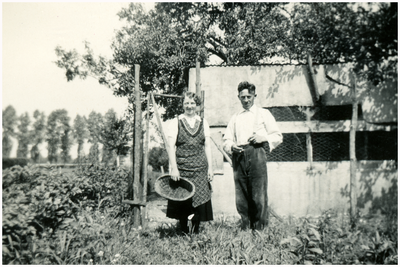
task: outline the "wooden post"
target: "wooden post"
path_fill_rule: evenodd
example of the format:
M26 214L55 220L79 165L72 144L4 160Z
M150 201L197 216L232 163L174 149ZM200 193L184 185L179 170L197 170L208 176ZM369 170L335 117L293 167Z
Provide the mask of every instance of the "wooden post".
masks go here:
M313 167L313 151L311 135L311 130L310 128L308 132L306 135L307 154L307 160L309 163L309 168L312 169ZM311 112L309 107L308 106L306 112L307 122L310 123L311 121Z
M168 97L173 98L183 98L183 96L173 95L167 94L163 94L153 93L154 96Z
M203 101L201 93L201 85L200 68L200 62L198 56L196 59L196 95L200 98L201 102L200 108L199 106L198 109L198 115L202 117L203 113L202 106L203 108Z
M200 97L201 91L201 84L200 67L200 62L198 56L196 59L196 95Z
M210 138L213 142L217 148L222 154L231 166L232 166L232 161L228 154L214 141L214 140L211 136Z
M155 101L154 98L153 94L150 92L152 102L159 128L164 142L165 146L169 159L171 158L171 154L170 147L169 147L167 138L163 130L161 119L159 114L157 106Z
M350 156L350 214L351 218L355 218L357 214L357 188L356 173L357 169L356 148L356 135L358 115L358 106L356 92L356 79L355 75L352 71L350 74L351 82L351 86L352 108L352 117L350 129L350 152L349 150Z
M201 98L200 113L200 117L203 118L204 118L204 114L205 98L205 93L203 89L201 92Z
M312 58L310 53L308 53L307 62L308 60L308 65L311 81L311 86L310 90L314 106L317 106L319 102L320 97L318 89L317 83L314 72L312 62Z
M310 81L311 86L310 87L310 91L312 98L314 106L314 107L318 107L320 103L320 97L318 89L317 82L315 76L312 62L312 58L310 53L308 53L307 59L308 63L308 67L310 76ZM307 153L307 159L310 165L309 166L310 170L313 169L313 151L311 133L311 128L306 135ZM311 117L314 112L311 111L310 108L307 108L307 122L310 123L311 121Z
M142 156L140 143L142 135L141 130L142 132L141 122L142 118L141 117L141 112L140 89L139 77L140 73L140 65L135 64L135 106L134 141L133 174L134 179L133 180L133 201L141 201L141 193L139 189L140 187L140 176L141 158ZM134 227L138 227L140 224L140 206L133 206L133 219Z
M143 182L143 188L142 201L145 205L147 200L148 176L148 153L149 135L149 131L150 111L149 113L150 107L149 109L150 101L150 96L148 93L147 98L146 127L146 131L143 146L142 174ZM146 214L147 211L146 206L141 207L142 215L141 214L142 221L142 227L145 228L147 227Z
M148 154L149 134L149 130L150 114L149 109L150 111L150 92L147 96L147 100L146 129L145 137L143 147L143 162L142 167L143 187L143 202L146 203L147 201L147 192L148 168Z

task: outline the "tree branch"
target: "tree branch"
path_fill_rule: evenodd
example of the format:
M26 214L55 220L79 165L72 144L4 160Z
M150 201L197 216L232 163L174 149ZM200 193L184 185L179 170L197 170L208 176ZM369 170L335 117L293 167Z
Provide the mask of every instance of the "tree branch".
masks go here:
M227 62L228 58L223 52L214 50L215 49L207 48L207 51L214 55L218 56L220 58L225 62Z
M218 46L218 45L223 47L226 48L227 46L228 45L224 43L220 40L219 40L216 38L212 36L209 36L210 40L214 46Z
M341 82L334 79L332 77L325 73L325 77L330 81L331 81L340 85L346 86L346 87L350 88L352 87L346 84L342 83Z

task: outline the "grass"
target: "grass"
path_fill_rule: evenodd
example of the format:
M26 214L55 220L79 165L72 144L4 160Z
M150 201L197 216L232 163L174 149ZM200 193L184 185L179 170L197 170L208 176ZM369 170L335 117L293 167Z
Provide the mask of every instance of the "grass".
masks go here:
M379 243L373 235L377 233L370 229L364 233L362 228L350 230L347 218L329 215L329 221L327 221L328 215L322 215L318 218L296 218L286 219L283 223L272 219L268 228L262 231L240 230L237 220L221 218L211 222L202 223L200 235L180 235L179 227L173 223L165 223L160 221L155 228L145 229L133 229L128 217L123 218L117 217L111 212L87 211L85 215L78 216L78 221L71 231L67 233L59 232L57 237L52 242L55 249L55 255L59 255L56 263L60 264L143 265L230 265L243 264L260 265L327 264L360 264L397 263L397 245L381 235ZM50 262L55 262L51 255L46 259ZM378 260L380 256L382 263ZM365 225L365 220L361 223Z
M136 229L132 227L131 211L116 200L107 202L112 194L124 190L125 184L116 184L125 173L115 173L107 168L90 169L83 172L92 179L90 184L86 178L80 174L71 180L55 171L42 176L30 169L26 168L14 170L3 177L3 199L9 206L3 206L3 264L22 264L45 265L49 264L72 265L82 264L99 265L199 265L230 265L243 264L260 265L327 264L398 264L397 207L387 214L351 219L331 210L327 211L316 217L287 217L281 222L272 217L268 228L261 231L241 231L237 219L218 216L215 220L201 224L200 235L182 235L175 221L162 218L150 218L149 229ZM81 197L70 216L62 217L64 213L50 212L61 207L55 202L70 186L75 185L74 191L79 181L82 185L81 194L85 193L89 198L95 191L98 202ZM42 182L41 186L36 186L26 192L41 196L39 200L30 197L37 202L27 201L29 194L24 195L22 191L30 180L33 184L40 178ZM33 228L37 219L44 225L47 219L57 220L62 218L61 223L49 223L37 229ZM148 196L148 202L159 200L153 193ZM49 190L56 190L54 198L45 196ZM62 202L62 208L67 211L71 208L67 202ZM31 217L27 216L32 208L38 209ZM48 190L42 189L46 180ZM101 193L111 191L101 197ZM69 193L70 197L79 196ZM19 183L11 186L13 181ZM150 178L155 179L157 173Z
M106 243L110 244L102 250L102 257L92 261L104 264L144 264L171 265L192 264L201 265L210 264L214 265L221 264L293 264L297 258L281 247L280 243L281 237L279 233L283 232L284 225L280 225L276 223L270 228L261 232L241 231L237 226L237 222L220 219L215 221L202 224L201 233L197 235L180 235L177 225L169 223L160 223L155 229L139 230L135 230L124 224L120 230L119 237L115 236Z

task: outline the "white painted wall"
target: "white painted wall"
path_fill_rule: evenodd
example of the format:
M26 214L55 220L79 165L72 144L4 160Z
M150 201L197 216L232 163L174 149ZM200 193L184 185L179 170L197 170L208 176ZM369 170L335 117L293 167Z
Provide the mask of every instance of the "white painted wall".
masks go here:
M305 162L270 162L267 164L268 168L268 189L269 205L278 215L283 216L294 215L292 216L320 215L324 210L333 209L341 213L348 213L349 205L349 198L341 193L349 190L350 171L350 162L345 161L343 162L313 162L313 171L308 171L309 163ZM397 167L394 161L361 161L357 170L358 190L358 196L362 196L371 195L370 200L359 203L365 206L360 212L367 213L372 204L372 201L377 201L381 197L383 192L388 192L389 187L393 187L395 182L397 195ZM224 163L224 174L215 175L212 185L213 190L212 197L212 203L215 216L238 216L235 204L235 193L233 175L233 171L231 167L228 163ZM397 204L397 199L393 199L393 204Z

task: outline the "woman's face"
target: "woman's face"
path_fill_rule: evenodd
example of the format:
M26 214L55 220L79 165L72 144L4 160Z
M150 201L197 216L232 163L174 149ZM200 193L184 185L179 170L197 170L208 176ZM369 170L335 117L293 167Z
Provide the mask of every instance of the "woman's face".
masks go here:
M195 115L196 107L196 103L194 99L193 98L185 97L183 102L183 106L185 115L191 116Z

